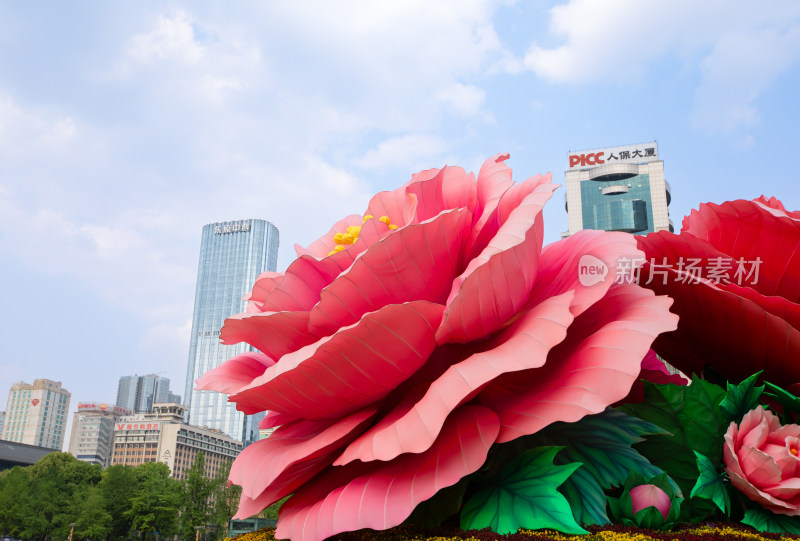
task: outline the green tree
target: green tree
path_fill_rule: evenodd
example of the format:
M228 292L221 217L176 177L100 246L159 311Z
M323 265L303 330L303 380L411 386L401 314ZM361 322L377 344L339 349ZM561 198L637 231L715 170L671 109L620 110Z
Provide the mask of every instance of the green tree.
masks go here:
M81 539L102 539L107 537L112 530L112 515L106 510L106 503L100 490L97 486L84 486L80 493L80 497L75 521L76 525L74 533L76 538Z
M181 532L184 539L192 539L195 534L195 526L204 526L211 520L212 510L210 504L210 500L212 489L212 483L205 476L205 460L203 451L198 451L193 464L187 472L187 477L183 485L181 523Z
M16 538L29 536L24 535L27 531L29 518L32 514L31 483L29 468L18 466L0 473L0 534L6 534Z
M130 501L130 508L123 514L132 521L132 528L144 532L158 532L163 537L172 535L177 532L178 508L180 497L178 482L171 478L169 467L165 464L158 462L142 463L134 469L137 480L137 487Z
M131 529L132 519L126 512L131 508L131 500L138 487L138 482L134 468L122 465L112 465L104 470L98 487L103 500L105 509L111 517L111 529L109 533L112 537L125 537Z
M232 462L228 461L220 466L215 477L211 480L211 496L213 503L213 510L211 522L216 525L215 531L219 533L220 537L224 537L228 522L234 515L237 511L242 489L237 485L229 484L228 478Z
M78 518L83 488L97 485L101 478L101 467L80 461L68 453L57 452L46 455L30 467L31 488L30 493L32 502L30 515L24 536L47 539L54 536L67 538L70 529L69 524Z

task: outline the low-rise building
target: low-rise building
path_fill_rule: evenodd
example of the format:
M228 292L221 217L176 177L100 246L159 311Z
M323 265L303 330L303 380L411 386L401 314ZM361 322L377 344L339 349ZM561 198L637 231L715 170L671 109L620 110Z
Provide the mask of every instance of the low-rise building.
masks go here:
M185 409L181 404L170 403L166 404L154 404L152 413L122 417L115 423L114 440L111 463L136 466L142 463L160 461L170 467L172 478L185 480L187 472L194 462L198 452L203 451L205 459L205 476L211 479L215 476L222 465L235 459L243 448L242 442L228 436L219 430L195 426L183 422Z
M78 459L93 464L98 464L105 468L111 464L111 457L114 440L114 431L116 422L124 416L130 416L132 411L114 405L97 402L79 402L77 410L74 414L69 447L69 452Z

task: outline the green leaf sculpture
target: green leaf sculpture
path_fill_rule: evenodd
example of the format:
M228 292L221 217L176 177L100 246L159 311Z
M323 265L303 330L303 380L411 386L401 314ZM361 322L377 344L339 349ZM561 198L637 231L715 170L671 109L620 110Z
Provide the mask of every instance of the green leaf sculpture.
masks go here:
M775 514L764 509L756 508L746 510L744 517L741 522L751 526L761 532L777 533L800 534L800 517Z
M639 404L629 404L621 407L624 411L655 424L671 434L648 436L644 442L635 445L641 453L675 480L684 494L689 494L696 483L699 473L694 451L700 452L716 464L722 463L723 435L730 423L718 405L727 395L722 388L694 376L690 386L662 385L645 382L645 401ZM689 498L682 504L680 521L697 521L714 512L716 508L711 501L700 498Z
M553 460L562 447L538 447L526 451L509 462L497 477L487 480L486 486L478 490L466 503L461 513L461 529L476 529L489 528L500 534L512 533L523 527L527 529L552 529L571 534L583 534L588 533L575 522L569 503L557 489L581 465L576 463L565 465L554 465Z
M756 386L758 376L763 372L759 371L746 379L739 385L734 385L729 382L727 384L727 395L720 404L720 408L726 413L730 422L740 422L746 413L756 408L759 404L759 400L764 390L765 385Z
M713 501L723 513L728 514L730 507L730 499L724 483L724 479L722 474L718 473L713 463L705 456L695 451L698 467L700 474L695 485L692 489L691 493L691 497L695 497L707 499Z
M637 473L644 477L651 477L662 473L661 469L653 465L630 445L643 441L643 435L668 434L653 424L618 410L608 409L604 412L586 417L575 423L555 423L534 436L545 444L563 446L564 450L555 457L555 464L583 463L583 467L570 476L559 489L566 497L572 508L577 523L602 525L609 523L606 507L607 503L604 490L621 486L625 483L631 473Z
M769 392L765 392L764 395L772 399L776 402L781 405L783 409L783 413L781 417L783 424L795 423L800 414L800 398L786 390L776 385L769 382L765 382L765 386Z

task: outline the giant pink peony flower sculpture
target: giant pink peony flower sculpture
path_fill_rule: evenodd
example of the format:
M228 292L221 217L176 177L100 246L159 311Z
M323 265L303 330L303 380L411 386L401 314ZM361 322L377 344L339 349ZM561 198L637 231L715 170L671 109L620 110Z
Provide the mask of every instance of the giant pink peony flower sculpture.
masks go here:
M646 254L647 263L642 271L639 283L659 294L667 294L675 300L674 310L680 317L678 330L661 335L652 348L668 362L687 373L701 373L707 364L720 374L734 381L740 381L756 371L763 370L765 379L788 385L800 383L800 292L800 212L788 212L776 198L767 199L762 196L754 201L739 200L716 204L703 204L684 219L680 235L660 232L637 238L640 247Z
M247 342L259 350L232 359L198 379L198 388L222 391L245 413L269 412L261 426L278 426L273 435L244 449L232 467L229 480L244 487L237 517L247 517L291 493L281 510L276 537L315 541L346 530L390 528L404 521L418 504L482 466L492 445L533 433L555 421L575 421L626 396L656 335L676 328L677 317L667 311L672 301L633 284L615 284L617 261L643 256L631 235L587 230L542 249L542 208L556 187L547 174L514 185L504 154L485 161L477 177L455 166L422 171L400 189L374 195L364 215L345 218L307 249L297 248L298 257L283 274L264 273L253 287L246 313L229 318L222 330L223 343ZM607 263L606 278L585 287L579 280L578 261L585 254Z

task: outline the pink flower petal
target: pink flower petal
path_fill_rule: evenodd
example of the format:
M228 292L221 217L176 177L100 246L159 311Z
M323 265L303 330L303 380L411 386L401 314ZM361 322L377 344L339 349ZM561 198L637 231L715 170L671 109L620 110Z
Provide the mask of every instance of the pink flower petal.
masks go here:
M308 312L266 312L254 314L238 314L226 319L221 331L220 338L223 344L228 345L245 342L264 353L273 359L280 359L283 355L296 350L313 342L319 338L311 334L308 329Z
M311 332L321 337L330 334L340 327L354 323L364 314L388 305L411 301L424 300L443 304L457 269L462 246L469 232L471 214L465 210L452 210L440 214L429 222L410 225L397 230L372 246L356 260L350 268L322 290L319 302L310 312Z
M312 345L285 356L250 385L229 398L237 403L237 409L249 414L265 410L273 411L308 419L328 419L355 411L387 395L396 385L405 380L423 365L435 347L434 333L440 321L443 307L425 300L398 305L390 305L364 316L358 323Z
M501 153L492 158L486 160L482 165L477 178L477 201L475 211L475 221L469 246L471 247L480 233L484 230L485 226L490 219L497 219L496 213L497 205L501 197L513 184L511 168L504 163L510 156L506 153ZM500 224L496 224L492 231L487 232L488 236L487 240L494 236ZM479 248L484 249L485 244Z
M778 217L785 217L797 220L800 220L800 211L789 211L786 209L781 201L774 197L767 198L763 195L758 198L753 200L754 203L768 210L774 215Z
M267 368L275 364L274 360L260 352L245 352L226 361L219 366L207 372L196 380L196 390L211 390L227 394L235 393L244 386L248 385L256 378L262 375Z
M538 175L518 184L512 184L511 179L511 169L503 163L508 158L508 154L499 154L493 159L487 160L482 166L478 179L478 201L475 212L476 218L468 248L465 254L467 263L479 255L486 247L502 226L507 220L512 210L518 207L526 196L531 193L541 184L551 184L551 175Z
M536 285L530 296L529 304L534 304L552 296L571 290L575 292L572 313L577 316L604 296L613 283L620 277L626 278L634 275L634 268L644 257L644 253L637 249L636 242L633 236L625 233L590 230L582 230L571 236L547 246L541 252L539 274ZM598 283L582 285L580 274L580 266L585 255L604 263L608 270L607 275Z
M640 370L641 361L657 334L676 328L677 317L668 311L672 301L665 297L656 297L649 291L634 285L618 285L612 287L606 296L579 316L568 329L567 338L550 352L544 367L523 372L500 376L487 386L478 397L479 402L499 414L502 428L497 442L504 442L533 433L556 421L574 422L586 415L599 412L627 395Z
M461 167L445 167L439 171L431 170L419 173L413 176L411 181L405 185L406 194L413 194L417 196L416 221L423 222L437 216L442 212L454 209L466 209L471 213L475 207L477 197L475 179L472 173L467 174ZM435 171L434 176L429 175Z
M319 541L337 533L367 528L382 530L398 525L407 518L419 503L428 499L441 489L450 486L482 466L497 434L498 426L497 416L487 409L473 406L463 406L449 419L440 436L432 447L422 455L404 455L388 463L356 463L345 467L333 468L330 472L301 488L282 506L275 538L289 538L295 541Z
M774 459L760 450L752 447L740 447L737 451L739 462L746 478L750 483L759 488L765 488L773 486L781 481L781 472Z
M765 295L780 296L789 299L800 299L800 223L800 219L751 201L737 200L718 205L710 203L703 204L684 219L683 231L705 240L719 250L738 260L742 258L747 261L761 260L758 282L751 286Z
M300 420L299 418L281 413L275 412L266 412L265 416L261 420L258 425L260 429L265 429L272 428Z
M766 488L762 491L770 495L785 501L800 495L800 479L795 477L785 480L772 487Z
M735 447L738 448L745 444L745 441L753 441L753 438L747 436L752 430L757 430L765 421L767 426L767 432L775 430L780 426L779 420L769 411L762 406L758 407L746 413L742 420L738 426L738 436L735 442Z
M244 297L243 300L250 301L254 301L259 303L263 303L267 296L282 279L284 274L282 273L267 271L258 276L251 292Z
M729 468L726 468L732 484L741 492L750 499L762 505L767 509L775 513L789 515L800 515L800 506L789 503L773 496L757 488L739 474Z
M787 439L792 438L796 439L800 438L800 426L796 424L786 424L775 430L771 431L768 437L768 442L783 444L785 443Z
M739 443L739 447L746 447L761 448L764 443L766 442L769 431L767 420L762 418L762 420L755 426L745 432L739 431L742 436Z
M772 457L780 469L782 479L787 479L795 476L795 471L800 460L799 456L792 454L791 449L798 453L797 438L793 438L789 441L785 441L782 445L779 444L767 443L760 449L766 454Z
M670 498L660 487L650 484L636 486L630 490L630 494L632 506L632 511L634 515L639 511L648 507L656 507L666 521L670 510Z
M440 377L433 382L423 397L412 403L402 402L373 427L353 442L334 464L340 465L353 461L390 460L404 453L419 453L425 451L433 444L450 413L499 375L539 367L543 365L550 349L564 339L572 319L569 309L572 292L547 300L527 313L487 344L485 349L452 366Z
M537 268L541 246L541 210L555 188L551 183L539 186L523 200L519 207L515 209L483 252L470 262L466 270L453 281L444 320L437 334L437 341L441 344L449 342L466 342L482 338L499 328L518 312L525 303L536 280Z
M781 317L792 312L797 319L797 311L788 306L781 307L785 301L765 300L761 306L758 299L765 299L756 292L742 297L740 290L730 286L704 281L700 283L681 282L682 276L673 269L678 260L668 260L666 274L651 281L641 280L640 284L660 294L669 295L675 302L672 310L681 317L677 331L659 336L653 347L666 361L686 373L701 373L706 363L731 380L742 380L757 371L764 370L767 379L791 383L800 382L800 364L790 361L800 357L800 330ZM647 236L646 241L638 241L650 258L653 253L669 253L672 249L686 244L686 239L661 232ZM641 273L649 277L649 262ZM656 258L660 266L663 260Z
M371 199L367 210L366 215L372 215L375 220L379 219L384 216L389 217L391 225L396 225L402 227L411 223L415 223L416 219L417 198L415 195L405 193L405 188L401 188L393 191L380 192Z
M738 456L736 453L736 442L739 438L739 431L736 423L732 422L729 426L724 437L723 456L724 462L727 466L726 470L730 473L735 474L744 480L744 472L742 471Z
M230 471L229 480L243 488L243 495L253 499L257 498L267 491L275 501L294 491L328 465L338 449L356 437L364 426L376 413L377 408L373 406L358 411L337 422L299 420L276 429L268 438L256 442L245 448L235 460ZM296 475L298 469L303 469L303 475ZM310 461L314 461L314 468L309 468Z

